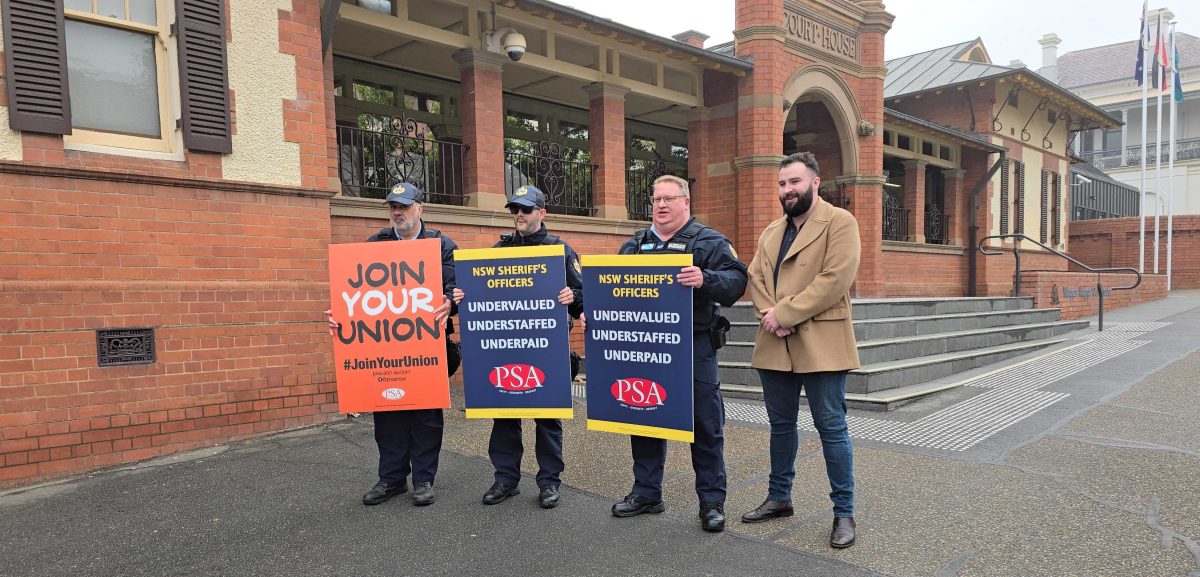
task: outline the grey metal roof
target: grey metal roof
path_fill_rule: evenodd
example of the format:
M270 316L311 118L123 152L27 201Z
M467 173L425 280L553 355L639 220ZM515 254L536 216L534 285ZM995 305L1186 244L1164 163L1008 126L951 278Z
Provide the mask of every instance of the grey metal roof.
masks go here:
M1138 189L1127 184L1117 181L1102 171L1091 164L1086 162L1071 163L1070 170L1073 173L1081 174L1094 181L1102 181L1129 190L1137 191Z
M727 56L734 57L735 43L734 41L729 41L724 43L714 45L710 47L706 48L706 50Z
M884 86L884 99L950 85L978 78L992 76L1014 70L1014 68L986 63L957 60L980 40L976 39L890 60L884 63L888 70Z
M966 141L976 148L996 152L1005 152L1007 148L992 143L984 136L979 134L933 123L889 108L885 108L885 125L888 118L915 124L950 137Z
M1121 80L1133 79L1137 54L1137 41L1132 41L1068 52L1058 57L1058 84L1066 88L1073 88ZM1177 32L1177 41L1182 71L1200 67L1200 38L1183 32Z

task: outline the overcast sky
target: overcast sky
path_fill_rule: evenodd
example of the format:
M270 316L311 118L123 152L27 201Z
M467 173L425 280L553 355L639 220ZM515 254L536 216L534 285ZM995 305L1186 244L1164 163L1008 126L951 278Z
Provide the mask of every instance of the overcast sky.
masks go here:
M994 63L1006 65L1016 58L1035 69L1041 66L1041 48L1037 41L1046 33L1055 32L1063 41L1059 48L1060 55L1071 51L1136 39L1142 2L1138 0L1009 0L1002 2L970 2L959 0L884 0L885 6L896 18L886 38L886 58L890 59L981 37ZM584 11L666 37L691 28L710 35L707 45L730 41L734 24L734 0L555 0ZM1200 2L1179 0L1173 3L1150 2L1149 8L1168 7L1174 12L1178 31L1200 36ZM1132 72L1135 55L1131 54L1129 67Z

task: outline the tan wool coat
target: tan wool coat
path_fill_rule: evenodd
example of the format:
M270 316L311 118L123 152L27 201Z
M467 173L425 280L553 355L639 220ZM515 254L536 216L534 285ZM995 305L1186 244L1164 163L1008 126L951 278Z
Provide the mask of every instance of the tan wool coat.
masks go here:
M757 251L749 268L749 294L761 320L763 309L772 308L781 326L795 330L790 336L780 338L759 328L751 363L755 368L801 373L849 370L860 366L852 324L849 289L855 277L860 259L860 239L857 220L847 211L819 199L811 214L798 233L779 267L778 279L775 274L776 262L789 217L780 218L768 225L759 239Z

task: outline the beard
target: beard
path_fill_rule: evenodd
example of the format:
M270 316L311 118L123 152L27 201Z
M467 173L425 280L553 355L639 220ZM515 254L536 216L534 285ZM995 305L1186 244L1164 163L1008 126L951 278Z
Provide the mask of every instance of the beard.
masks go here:
M786 199L781 199L780 201L785 213L789 217L794 218L803 214L809 210L813 204L815 195L814 191L810 188L807 192L800 194L795 202L790 205L786 203Z

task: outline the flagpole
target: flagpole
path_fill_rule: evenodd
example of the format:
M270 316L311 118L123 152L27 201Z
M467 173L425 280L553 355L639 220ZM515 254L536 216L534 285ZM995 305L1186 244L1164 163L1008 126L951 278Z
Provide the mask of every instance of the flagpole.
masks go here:
M1170 133L1169 164L1168 172L1169 186L1169 192L1167 204L1167 231L1166 280L1168 293L1170 292L1172 283L1173 230L1173 207L1175 178L1174 171L1174 166L1176 139L1176 109L1175 86L1176 78L1179 74L1177 58L1178 53L1176 45L1175 24L1171 22L1171 59L1172 69L1169 129Z
M1154 214L1153 273L1159 274L1159 235L1161 212L1161 163L1163 150L1162 125L1162 92L1161 85L1166 73L1165 67L1161 67L1159 52L1163 42L1162 31L1162 12L1160 11L1157 18L1156 31L1155 67L1162 70L1155 82L1157 95L1156 100L1156 118L1155 177L1155 195Z
M1141 157L1138 218L1139 218L1139 261L1138 271L1144 274L1145 238L1145 206L1147 147L1147 112L1148 88L1150 63L1146 61L1148 42L1145 42L1145 30L1148 24L1143 20L1143 32L1140 40L1143 64L1141 84L1142 88L1141 142ZM1144 4L1143 19L1146 16Z

